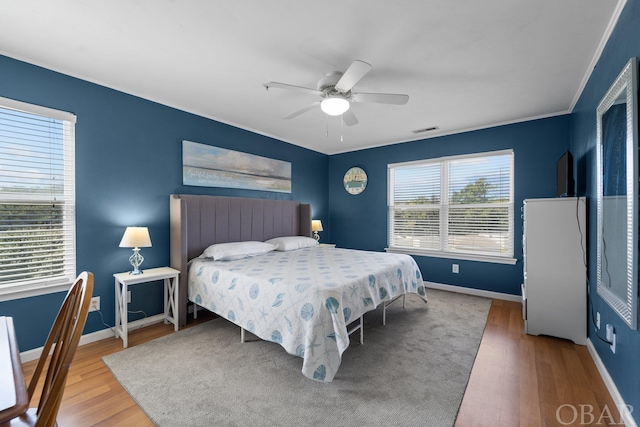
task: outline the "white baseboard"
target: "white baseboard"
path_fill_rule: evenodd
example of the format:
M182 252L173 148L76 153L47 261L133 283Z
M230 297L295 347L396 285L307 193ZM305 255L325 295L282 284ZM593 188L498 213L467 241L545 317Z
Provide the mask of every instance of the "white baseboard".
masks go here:
M515 295L491 291L482 290L471 288L463 287L432 282L423 281L425 287L435 289L478 296L494 299L498 299L522 303L522 297L519 295Z
M591 340L588 337L587 342L587 348L606 386L621 414L622 420L627 427L638 427L632 416L631 412L627 410L628 407L625 403L608 371L599 356Z
M110 328L105 328L105 329L83 335L80 340L79 345L80 346L108 338L114 337L114 331ZM130 331L144 327L153 324L161 322L164 320L164 314L158 314L153 316L148 317L134 321L128 323L128 331ZM43 347L41 347L34 349L25 351L20 353L21 361L23 363L38 359L42 353Z

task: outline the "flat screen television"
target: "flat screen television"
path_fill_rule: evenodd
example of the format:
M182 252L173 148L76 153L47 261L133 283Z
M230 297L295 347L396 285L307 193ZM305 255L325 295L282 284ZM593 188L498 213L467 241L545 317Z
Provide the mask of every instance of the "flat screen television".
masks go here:
M573 175L573 158L570 152L566 151L560 158L557 163L557 191L556 193L557 197L574 197L575 185Z

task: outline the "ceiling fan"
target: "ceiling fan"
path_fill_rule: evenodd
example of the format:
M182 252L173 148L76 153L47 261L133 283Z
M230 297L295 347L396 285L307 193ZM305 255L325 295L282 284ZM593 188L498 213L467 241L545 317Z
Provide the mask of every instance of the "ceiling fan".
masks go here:
M353 126L359 122L350 107L350 103L354 102L363 103L377 103L403 105L408 102L409 96L405 94L367 93L357 93L350 91L372 68L371 64L356 59L344 73L340 72L331 72L318 81L316 89L269 81L263 85L268 89L273 88L288 89L320 96L322 99L295 111L283 117L283 119L292 119L318 106L328 115L336 116L341 115L344 122L347 126Z

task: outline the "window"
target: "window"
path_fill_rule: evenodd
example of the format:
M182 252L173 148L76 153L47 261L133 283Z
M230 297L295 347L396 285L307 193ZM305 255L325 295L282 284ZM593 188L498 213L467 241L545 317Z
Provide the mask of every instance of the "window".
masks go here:
M75 115L8 99L0 98L0 299L9 299L50 292L64 291L75 278L75 228L74 137Z
M389 223L388 250L422 255L512 263L516 263L513 254L513 150L502 151L424 160L388 165L388 219Z

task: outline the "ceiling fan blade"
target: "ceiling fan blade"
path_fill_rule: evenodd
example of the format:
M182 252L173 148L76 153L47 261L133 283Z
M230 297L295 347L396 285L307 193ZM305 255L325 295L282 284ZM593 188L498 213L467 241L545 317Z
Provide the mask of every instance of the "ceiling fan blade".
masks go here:
M304 92L314 95L321 95L324 93L315 89L297 86L283 83L269 81L263 85L268 89L272 88L276 88L292 90Z
M339 91L343 92L347 92L371 70L372 65L363 61L355 60L344 73L340 79L335 86Z
M347 126L352 126L357 124L358 120L353 112L353 111L350 107L346 112L342 114L342 118L344 122Z
M306 106L287 115L282 118L284 119L291 119L296 117L320 105L320 101L318 101Z
M377 103L403 105L407 103L409 99L409 96L405 94L396 94L374 93L353 93L351 98L353 102Z

